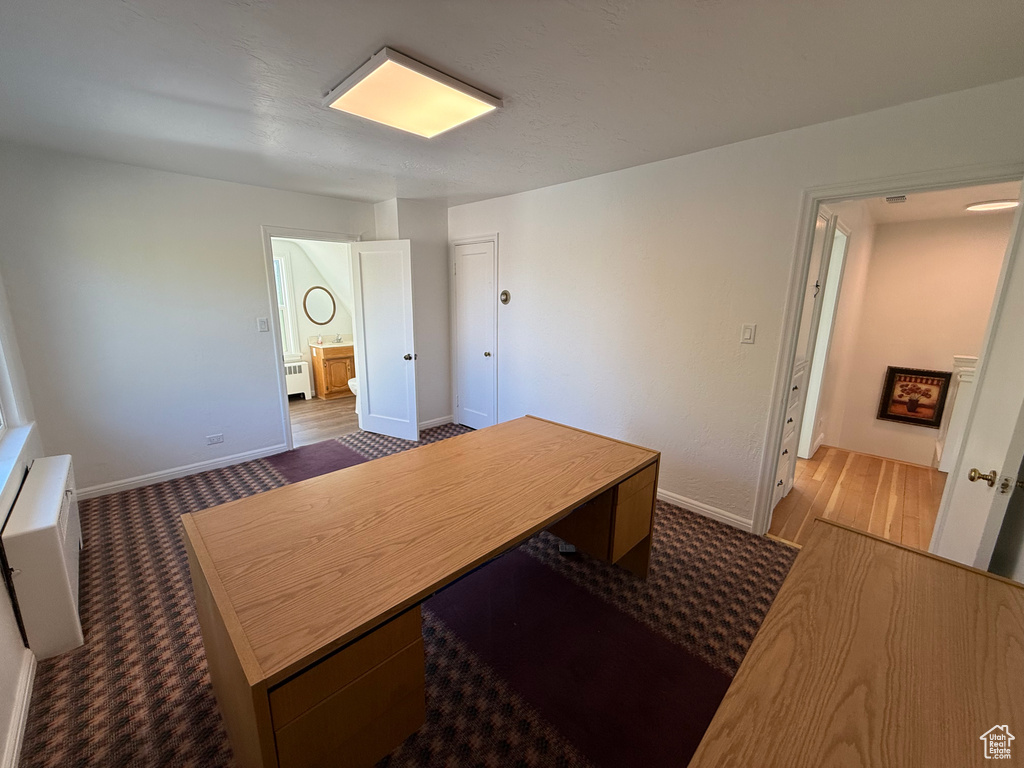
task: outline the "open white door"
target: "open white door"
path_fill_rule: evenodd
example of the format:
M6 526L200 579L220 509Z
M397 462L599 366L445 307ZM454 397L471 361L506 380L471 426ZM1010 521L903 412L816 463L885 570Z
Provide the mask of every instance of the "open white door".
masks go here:
M495 242L491 241L456 244L453 249L455 389L456 398L455 411L455 422L477 429L497 424L496 369L497 353L495 275Z
M930 552L979 568L988 569L1024 455L1024 343L1024 216L1018 213L1010 244L1010 250L996 293L994 309L979 364L974 406L969 417L960 454L948 478L930 548ZM970 469L977 469L984 474L995 473L991 486L985 478L969 479ZM1015 577L1020 579L1024 574L1018 572Z
M797 453L800 458L811 459L823 441L824 420L819 415L818 407L830 348L849 239L849 231L842 229L837 216L832 215L821 268L818 294L814 320L815 326L814 345L806 384L805 401Z
M357 413L360 429L409 440L418 440L412 294L411 251L409 240L351 243L356 365L356 376L358 384Z

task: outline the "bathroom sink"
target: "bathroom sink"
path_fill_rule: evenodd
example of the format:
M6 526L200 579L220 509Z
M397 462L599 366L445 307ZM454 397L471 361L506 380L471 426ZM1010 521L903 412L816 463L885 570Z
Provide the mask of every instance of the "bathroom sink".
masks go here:
M323 343L319 343L312 342L311 345L323 348L345 347L349 347L353 346L353 342L332 342L324 341Z

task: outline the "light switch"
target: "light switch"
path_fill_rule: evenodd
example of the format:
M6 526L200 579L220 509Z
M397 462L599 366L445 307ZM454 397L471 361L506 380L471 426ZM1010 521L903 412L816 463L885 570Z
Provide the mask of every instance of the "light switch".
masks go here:
M743 324L741 331L741 343L746 344L755 344L756 328L756 324Z
M257 327L259 332L269 332L270 328L269 319L265 317L257 318Z

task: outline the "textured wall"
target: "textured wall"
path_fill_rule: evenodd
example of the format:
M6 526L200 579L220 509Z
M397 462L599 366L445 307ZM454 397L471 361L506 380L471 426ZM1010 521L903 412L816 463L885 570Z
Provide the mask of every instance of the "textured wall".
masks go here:
M765 438L787 293L803 193L810 188L982 163L1024 161L1024 83L1017 82L945 96L578 181L449 209L449 232L452 239L496 231L500 233L499 288L512 291L512 304L499 308L499 419L533 413L663 450L661 488L720 510L739 522L751 520ZM739 345L741 323L757 322L757 344Z
M257 333L256 318L273 314L260 225L372 235L374 225L371 205L198 178L11 146L0 146L0 230L5 233L0 262L45 451L73 454L79 485L88 487L283 444L285 439L278 388L279 367L271 333ZM205 435L223 432L224 443L207 447Z
M1010 212L925 221L877 225L854 345L836 348L833 360L850 371L841 428L835 446L923 465L932 465L938 431L913 425L880 420L875 417L887 365L952 372L954 354L978 356L989 317L993 296L1009 238L1014 213Z

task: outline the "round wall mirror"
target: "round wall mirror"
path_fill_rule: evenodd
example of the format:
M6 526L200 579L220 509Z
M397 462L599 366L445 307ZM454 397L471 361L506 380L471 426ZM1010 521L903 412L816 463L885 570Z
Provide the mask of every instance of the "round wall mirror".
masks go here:
M316 325L326 325L334 319L336 311L335 299L328 289L322 286L314 286L306 291L303 300L303 309L308 319Z

